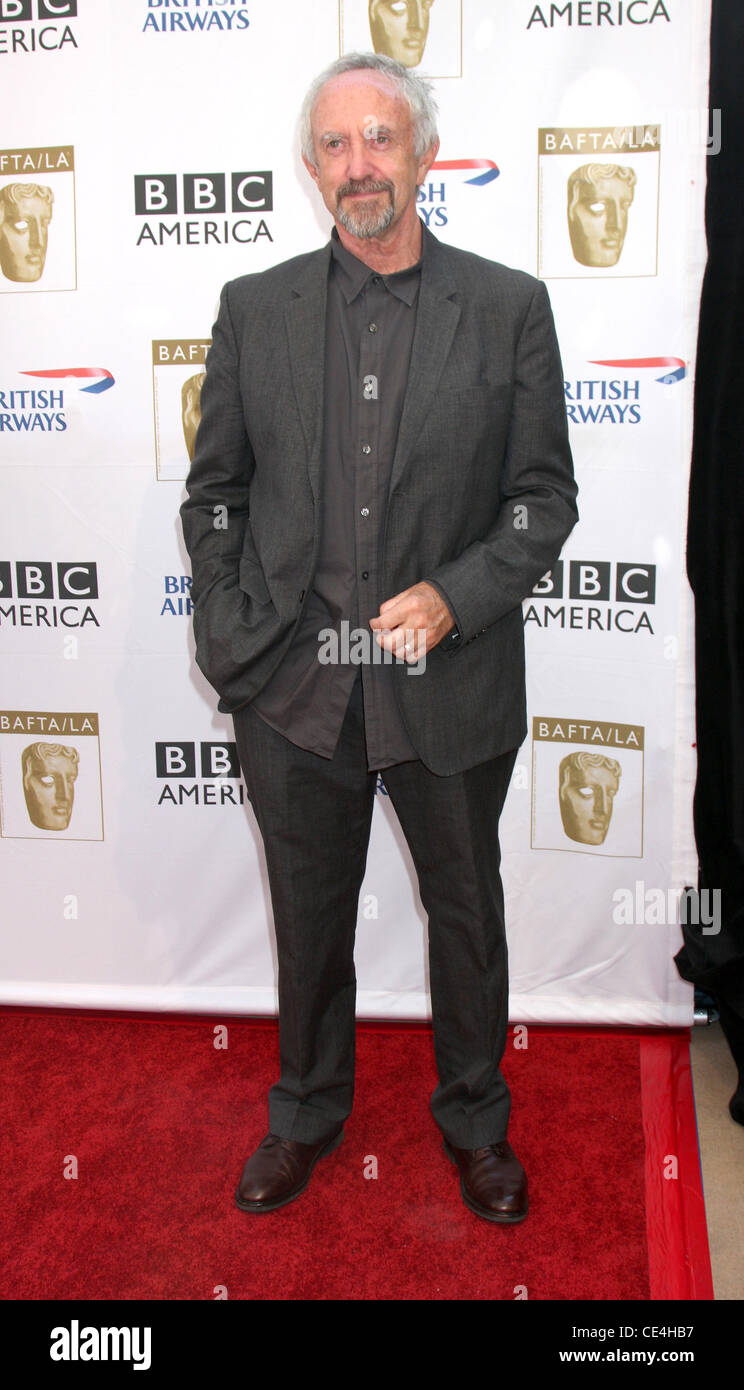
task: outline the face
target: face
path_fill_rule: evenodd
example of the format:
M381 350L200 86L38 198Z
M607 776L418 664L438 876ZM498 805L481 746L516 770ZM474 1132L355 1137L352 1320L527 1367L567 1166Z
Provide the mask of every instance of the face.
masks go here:
M617 776L610 768L600 766L583 769L571 764L569 780L560 792L560 806L563 825L567 835L573 840L590 845L598 845L603 843L609 828L614 797L618 789L619 783Z
M429 27L429 13L433 0L370 0L369 7L370 31L375 52L394 58L406 67L414 67L421 63Z
M597 179L593 185L581 185L578 201L569 212L569 229L573 253L579 263L594 267L608 267L618 264L627 231L628 211L633 199L633 189L627 180L615 176L605 179Z
M0 267L7 278L16 282L33 282L39 280L44 270L48 238L48 229L52 213L50 204L36 194L28 197L21 196L16 203L5 203L3 221L0 227Z
M35 826L49 830L65 830L69 825L74 799L74 784L77 777L77 763L61 751L31 758L24 776L24 790L29 817Z
M388 235L403 219L415 217L416 190L434 159L438 143L417 160L413 152L413 130L410 109L386 77L374 72L352 71L330 81L322 90L313 110L312 125L317 168L304 161L335 221L353 235L363 239Z

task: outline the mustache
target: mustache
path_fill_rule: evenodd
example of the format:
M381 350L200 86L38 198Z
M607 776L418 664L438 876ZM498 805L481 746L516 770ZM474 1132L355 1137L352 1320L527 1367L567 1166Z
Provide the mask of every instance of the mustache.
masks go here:
M389 181L368 180L350 180L338 188L336 196L338 202L345 196L358 193L366 193L389 192L392 197L394 191L393 186Z

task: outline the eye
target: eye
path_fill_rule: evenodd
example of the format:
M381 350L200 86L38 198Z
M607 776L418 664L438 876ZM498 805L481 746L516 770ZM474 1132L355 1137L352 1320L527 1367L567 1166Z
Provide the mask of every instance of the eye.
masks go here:
M595 217L600 215L606 210L606 204L602 201L589 204L589 210Z
M25 220L20 220L13 223L14 230L19 232L27 230L29 224L27 220L23 219Z
M577 789L580 797L585 800L593 799L593 789L585 785Z
M40 776L39 780L43 786L50 787L54 786L54 778L48 774L44 776Z

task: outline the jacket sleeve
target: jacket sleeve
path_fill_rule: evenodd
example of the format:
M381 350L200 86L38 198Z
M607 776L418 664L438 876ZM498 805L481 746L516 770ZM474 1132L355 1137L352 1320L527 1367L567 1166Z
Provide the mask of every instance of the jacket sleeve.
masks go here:
M249 487L256 463L244 419L239 386L239 350L230 310L230 284L222 289L219 311L206 361L206 374L201 393L201 419L196 438L193 462L186 481L187 498L180 510L185 545L192 563L192 592L197 664L219 692L233 675L241 625L249 620L249 600L239 586L239 577L245 566L253 562L261 573L248 525Z
M469 545L460 556L424 576L446 598L461 638L449 649L456 651L521 603L541 577L553 566L578 517L575 484L566 417L562 366L548 294L543 283L538 281L523 321L516 348L512 410L502 471L500 507L494 524L483 537Z

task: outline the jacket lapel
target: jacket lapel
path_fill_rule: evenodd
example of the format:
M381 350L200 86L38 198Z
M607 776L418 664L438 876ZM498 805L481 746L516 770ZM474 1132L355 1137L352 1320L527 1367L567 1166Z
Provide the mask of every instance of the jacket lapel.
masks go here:
M292 380L306 445L308 472L313 493L317 502L319 494L319 474L323 427L324 381L327 286L330 251L330 243L310 260L298 275L285 310L285 318Z
M416 325L410 361L408 381L390 480L390 494L397 484L406 465L435 395L442 372L450 352L461 309L450 297L457 291L457 285L447 267L446 251L425 226L423 230L426 246L418 300Z
M451 299L458 287L448 268L446 250L427 228L423 227L426 248L418 300L416 325L409 369L408 381L391 475L390 492L397 484L424 423L450 350L461 310ZM306 445L309 480L317 502L319 495L319 477L323 429L325 338L328 269L331 252L330 243L307 262L296 278L285 312L292 380Z

